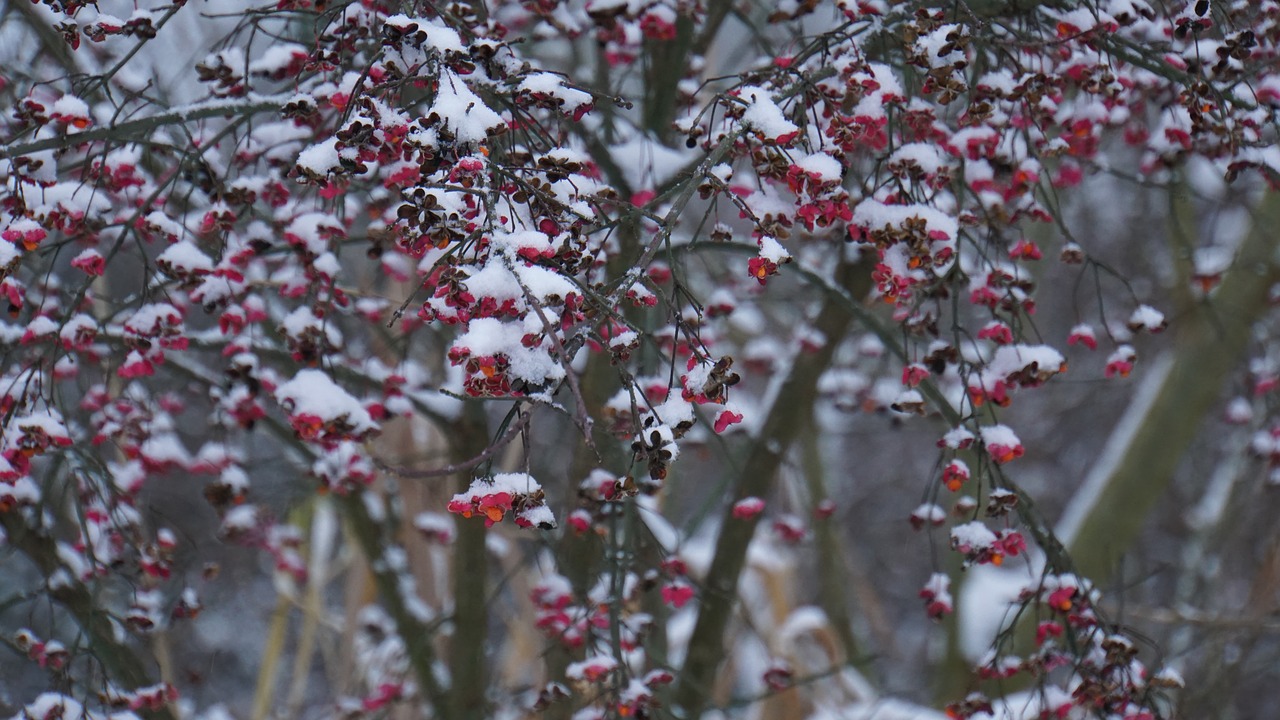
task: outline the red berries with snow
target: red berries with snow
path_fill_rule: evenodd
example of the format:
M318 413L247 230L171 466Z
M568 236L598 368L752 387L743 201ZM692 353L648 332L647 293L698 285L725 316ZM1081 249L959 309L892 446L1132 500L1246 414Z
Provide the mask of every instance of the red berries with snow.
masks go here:
M982 440L987 453L996 464L1004 464L1020 457L1025 453L1021 442L1011 429L1003 425L994 425L981 428L981 434Z
M596 655L581 661L570 664L566 671L566 677L571 680L589 683L597 683L602 682L617 669L619 663L611 657L603 655Z
M1008 325L998 321L992 321L982 328L978 334L978 338L992 341L1001 345L1007 345L1013 343L1013 335L1011 330Z
M911 524L917 531L927 526L939 527L944 524L947 516L945 511L938 505L934 503L925 503L913 510L909 518Z
M452 663L506 657L519 638L485 653L488 609L522 606L509 588L530 587L531 625L577 660L563 677L542 678L539 702L564 702L580 720L660 714L701 714L716 671L698 650L768 646L733 692L793 688L802 705L823 688L801 645L817 613L803 610L778 628L762 621L729 645L662 625L668 618L715 611L769 571L762 549L830 542L836 506L855 519L882 493L799 486L788 467L811 431L817 453L892 484L863 454L864 425L951 425L931 457L902 463L926 495L887 511L925 532L942 533L968 564L999 564L1026 553L1025 527L1038 527L1014 460L1031 451L1052 463L1059 438L1032 449L1015 434L1041 409L1032 391L1068 369L1059 344L1097 349L1094 329L1069 318L1100 317L1115 347L1104 374L1123 378L1135 367L1134 333L1162 331L1164 315L1133 300L1160 285L1125 273L1130 254L1071 212L1088 173L1124 165L1151 186L1196 168L1276 180L1270 111L1280 100L1269 12L1254 2L1215 10L1119 0L1088 8L1041 6L1008 43L947 3L907 13L882 0L839 0L834 24L812 19L814 1L779 3L765 14L774 32L737 13L723 27L743 37L792 39L737 68L685 46L721 43L716 6L675 0L526 0L491 15L462 8L410 17L370 1L315 15L319 0L279 0L264 10L282 37L306 35L307 46L267 39L245 15L226 38L188 37L199 63L171 63L156 83L153 35L178 31L153 10L81 18L84 0L41 0L73 60L40 56L0 80L7 130L0 188L0 295L10 316L0 398L0 511L13 553L63 565L18 602L41 604L46 593L93 598L92 614L122 618L121 631L151 632L201 611L184 558L216 539L261 550L283 593L352 549L363 554L391 616L360 612L353 693L338 710L356 717L408 708L438 716L460 691L428 656L449 631ZM1095 592L1045 559L1044 583L1020 598L1039 615L1039 646L1020 657L984 657L979 677L1036 676L1070 663L1069 690L1039 688L1028 714L1143 716L1143 668L1095 608ZM105 686L109 697L90 709L50 692L22 707L23 716L89 715L169 705L165 688L110 689L121 682L34 633L20 650L73 688ZM1264 351L1227 417L1255 436L1251 450L1280 478L1280 434L1264 418L1278 374ZM1247 242L1230 233L1185 247L1191 298L1225 299ZM567 502L563 537L516 540L496 524L554 529L557 514L527 470L560 471L585 464L607 467L547 489ZM215 519L203 544L194 525L161 532L154 500L202 488ZM483 553L485 538L503 573L462 571L476 597L415 591L413 579ZM439 508L415 508L409 482L462 469L477 474ZM297 487L319 489L308 533L279 522ZM725 548L692 531L683 504L708 501L718 517ZM62 65L93 71L106 58L121 97L81 87ZM929 618L952 612L951 587L938 573L919 592ZM493 687L467 703L528 710L517 689ZM703 472L760 472L761 484L721 485ZM597 44L589 78L560 51ZM983 695L954 704L957 717L995 712ZM148 646L106 633L89 653ZM400 424L414 449L371 441ZM665 695L654 688L678 677L707 683ZM780 503L748 548L745 537L764 516L766 496ZM689 667L666 670L655 636ZM719 455L770 458L758 468L717 461ZM164 473L207 478L151 488ZM754 571L719 586L718 568ZM27 524L52 546L21 544ZM1065 292L1074 276L1092 292ZM1066 266L1036 264L1055 251ZM1132 159L1108 156L1127 142Z
M1067 340L1068 345L1081 345L1091 350L1097 350L1097 342L1095 334L1091 326L1084 324L1073 326Z
M1006 557L1015 557L1025 552L1027 547L1024 538L1016 531L1006 529L996 533L992 531L983 523L978 520L952 527L950 535L953 549L965 556L966 563L1002 565Z
M28 252L35 250L48 235L47 231L34 221L26 218L21 218L11 222L7 228L0 232L0 238L10 242Z
M934 573L920 591L919 596L924 600L927 614L931 619L940 620L953 611L953 601L950 591L950 579L945 573Z
M970 479L970 472L967 464L962 460L956 459L949 462L945 467L942 474L942 483L949 490L953 492L959 491L962 485Z
M1136 352L1130 345L1120 345L1107 359L1104 373L1107 378L1117 377L1126 378L1132 372L1137 356Z
M736 502L732 508L732 516L736 519L748 520L753 519L765 510L765 502L761 499L757 497L748 497Z
M486 527L500 522L509 511L518 526L528 528L551 529L557 526L552 511L547 507L541 486L529 475L522 473L501 473L475 479L467 490L454 496L447 506L449 511L469 518L475 515L483 516Z
M676 609L682 608L686 604L694 597L694 589L689 585L681 580L664 585L661 591L662 598L664 603Z
M930 372L926 366L916 363L905 366L902 373L902 384L908 387L916 387L922 382L929 377Z

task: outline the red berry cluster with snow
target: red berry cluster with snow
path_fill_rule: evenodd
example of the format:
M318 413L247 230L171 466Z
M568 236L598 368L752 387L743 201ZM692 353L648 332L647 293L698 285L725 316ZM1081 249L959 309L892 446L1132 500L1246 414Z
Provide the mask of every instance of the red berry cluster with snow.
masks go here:
M509 511L517 526L550 529L557 527L553 512L546 506L542 487L530 476L523 473L499 473L495 475L474 479L466 491L456 494L448 504L448 510L467 518L477 515L482 516L487 527L501 521Z
M748 547L786 554L822 541L836 504L813 488L786 494L797 404L827 432L828 409L910 423L946 422L926 496L900 506L969 566L1040 562L1045 525L1026 500L1018 474L1043 456L1012 406L1067 371L1119 385L1140 372L1148 338L1170 323L1114 265L1109 238L1073 237L1072 189L1096 176L1132 174L1144 184L1240 182L1240 199L1280 186L1276 109L1280 104L1280 31L1272 4L1114 0L992 9L846 0L777 2L758 24L732 4L676 0L420 4L283 0L235 17L204 17L218 42L195 31L185 4L125 11L81 0L37 0L41 58L17 63L29 44L12 42L0 82L0 339L0 515L4 548L33 562L42 585L14 602L62 599L51 627L82 627L86 647L22 630L11 644L65 689L118 671L80 661L79 652L130 653L145 646L128 640L196 617L202 605L184 570L185 528L161 526L155 495L202 492L212 538L263 552L284 596L308 581L308 533L278 520L298 478L325 496L306 500L343 515L343 541L359 545L394 617L373 609L357 619L361 688L340 707L352 717L374 716L400 704L439 705L455 687L438 675L432 631L441 626L483 648L487 623L433 615L417 595L395 528L412 526L436 553L486 537L461 520L565 532L560 548L541 548L530 600L545 639L570 651L535 704L575 695L576 718L659 716L663 685L698 673L666 669L693 635L722 650L708 615L731 617L740 569L725 581L695 559L702 535L670 523L663 483L688 468L730 467L735 482L769 465L760 487L704 488L719 536L742 539L716 567L747 567ZM997 653L979 663L979 678L1036 677L1043 717L1088 713L1138 719L1159 710L1134 644L1104 621L1092 586L1050 557L1042 581L1019 600L1038 614L1036 648L1023 658ZM19 701L23 718L170 712L176 692L141 666L129 689L106 683L96 706L57 692ZM1237 266L1235 245L1218 239L1179 249L1174 266L1188 306L1216 301ZM472 457L426 470L389 461L387 444L427 426L451 451L466 446ZM1039 284L1118 275L1120 306L1060 308ZM464 475L442 508L402 516L400 482ZM782 692L802 677L781 659L743 673L733 692ZM1277 387L1274 365L1256 367L1230 421L1249 424ZM1280 478L1280 430L1260 416L1250 448ZM936 572L918 592L930 619L952 612L951 579ZM752 67L723 68L723 27L742 34ZM558 469L603 466L543 490L542 451ZM709 693L677 684L678 716L698 716ZM190 67L156 51L189 30ZM995 712L978 693L950 708L956 718ZM779 463L738 468L738 449ZM454 597L457 616L476 598Z

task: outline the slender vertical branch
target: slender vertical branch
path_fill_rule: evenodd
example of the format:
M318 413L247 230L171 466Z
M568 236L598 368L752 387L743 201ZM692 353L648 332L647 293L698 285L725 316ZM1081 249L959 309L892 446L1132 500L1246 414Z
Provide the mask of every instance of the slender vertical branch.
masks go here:
M672 133L672 126L678 111L679 83L688 67L691 54L704 54L719 34L722 23L732 9L731 0L711 0L701 27L697 28L688 17L680 17L676 24L676 35L672 40L650 41L645 45L650 67L647 76L644 127L660 139L668 139Z
M707 702L716 671L725 654L724 647L725 635L737 596L737 585L745 563L747 550L759 519L737 519L732 516L731 507L725 507L711 565L704 582L705 590L674 696L678 716L688 718L699 717ZM788 449L804 425L804 414L810 412L817 393L817 381L847 332L852 317L841 297L830 293L825 298L813 327L825 337L826 343L815 352L801 354L795 360L780 387L758 435L753 442L733 499L768 495ZM841 267L841 285L868 282L869 274L859 265ZM863 296L867 289L863 287L853 295Z
M456 539L453 546L453 565L454 631L449 653L452 715L460 720L481 720L487 716L485 692L487 688L486 648L488 631L487 578L488 562L485 525L475 518L466 519L459 516L456 520ZM487 425L482 406L469 404L453 433L451 451L457 463L481 453L489 444ZM462 473L455 484L459 492L465 491L471 482L471 473Z
M266 639L264 644L258 672L252 714L252 720L265 720L269 717L274 701L279 668L283 659L286 635L291 605L290 599L282 593L277 596L275 607L272 612Z
M449 697L436 674L435 665L436 658L432 642L433 635L421 619L414 614L402 594L399 577L394 567L385 561L384 556L387 540L381 523L372 516L361 492L355 492L341 497L340 507L351 533L369 562L380 597L395 622L398 633L405 645L412 673L427 702L431 705L437 718L447 719L453 717Z
M306 547L308 567L308 580L302 599L302 624L291 673L290 685L286 697L285 713L290 717L298 717L306 696L319 627L324 613L323 595L330 578L330 566L333 541L336 535L336 526L333 507L327 498L317 498L312 509L310 538Z
M815 523L813 530L816 544L816 557L819 568L819 602L830 621L842 647L844 661L867 676L870 670L870 658L863 653L854 634L848 607L849 600L846 591L850 584L849 569L835 525L828 519ZM828 499L825 482L817 422L811 411L808 421L809 430L803 441L804 473L811 506L815 509Z

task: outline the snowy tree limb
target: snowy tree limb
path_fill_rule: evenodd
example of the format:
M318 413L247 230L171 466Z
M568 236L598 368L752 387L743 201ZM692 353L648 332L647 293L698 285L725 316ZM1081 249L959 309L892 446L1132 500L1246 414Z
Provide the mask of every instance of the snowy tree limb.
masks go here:
M161 127L184 124L193 121L217 117L243 116L266 112L279 112L287 98L283 96L209 101L116 124L95 127L73 134L55 136L27 142L0 145L0 158L13 158L48 150L60 150L91 142L106 140L125 142L132 138L140 138Z

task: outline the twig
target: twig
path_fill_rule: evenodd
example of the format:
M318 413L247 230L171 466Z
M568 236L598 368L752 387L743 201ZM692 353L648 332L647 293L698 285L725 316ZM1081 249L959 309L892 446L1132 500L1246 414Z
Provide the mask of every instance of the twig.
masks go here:
M565 371L565 380L575 401L575 423L579 428L588 447L598 455L592 435L593 421L588 412L577 377L570 365L571 358L567 355L567 351L558 334L548 319L540 302L525 284L507 258L508 269L520 287L527 301L537 315L549 340L560 357L560 361Z
M289 97L282 95L256 98L249 101L239 100L222 100L206 102L118 124L95 127L72 135L62 135L24 143L0 145L0 158L11 158L48 150L64 149L81 144L103 140L122 141L125 136L145 133L160 127L220 116L250 115L262 112L280 111Z
M527 426L530 414L521 412L518 419L512 423L504 434L479 453L469 459L438 468L423 470L415 470L400 466L391 465L377 458L373 458L374 464L381 470L405 479L424 479L445 477L469 470L489 460L499 452L509 443Z

